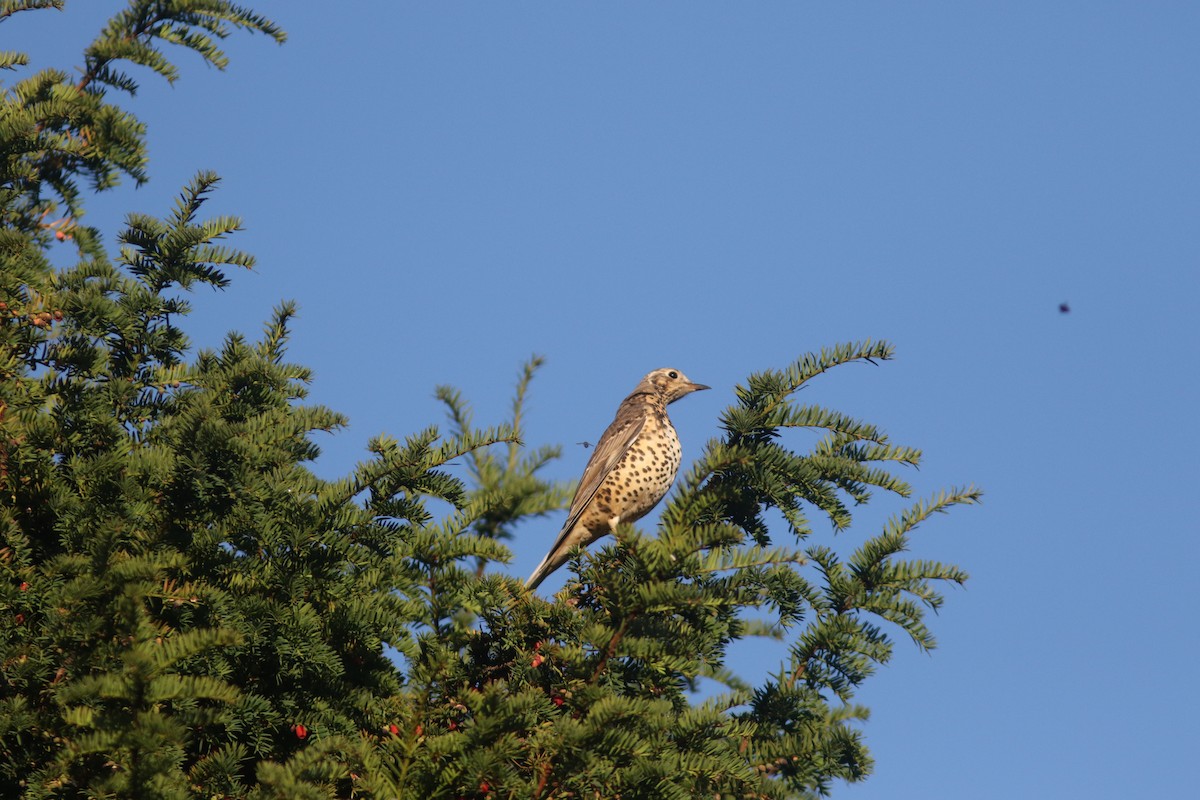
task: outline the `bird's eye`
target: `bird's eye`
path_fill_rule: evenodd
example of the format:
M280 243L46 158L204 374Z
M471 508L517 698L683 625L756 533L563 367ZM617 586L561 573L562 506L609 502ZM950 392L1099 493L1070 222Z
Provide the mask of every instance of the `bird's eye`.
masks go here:
M670 371L668 374L669 378L673 379L677 379L679 377L677 372L675 371Z

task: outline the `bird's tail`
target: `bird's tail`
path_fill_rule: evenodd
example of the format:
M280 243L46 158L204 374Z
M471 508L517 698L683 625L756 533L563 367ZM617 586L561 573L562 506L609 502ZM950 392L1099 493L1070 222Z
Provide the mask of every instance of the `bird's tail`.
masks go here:
M552 552L546 555L528 579L525 585L528 590L532 591L550 574L559 566L550 563Z
M564 528L547 554L526 582L526 588L530 590L534 589L549 575L567 563L573 549L576 545L586 545L589 540L581 537L581 533L572 526Z

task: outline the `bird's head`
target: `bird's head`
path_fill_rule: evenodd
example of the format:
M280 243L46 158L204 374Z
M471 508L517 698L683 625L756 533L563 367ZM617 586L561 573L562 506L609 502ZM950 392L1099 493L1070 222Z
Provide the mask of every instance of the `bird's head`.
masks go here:
M690 393L711 388L705 385L692 382L680 371L669 368L653 370L643 378L640 389L648 390L665 397L667 404L671 403Z

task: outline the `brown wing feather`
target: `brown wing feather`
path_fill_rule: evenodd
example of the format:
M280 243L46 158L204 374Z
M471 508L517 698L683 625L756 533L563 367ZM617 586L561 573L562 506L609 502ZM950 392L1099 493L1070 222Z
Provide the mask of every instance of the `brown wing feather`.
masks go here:
M605 480L620 462L643 429L646 423L646 413L645 404L638 395L644 394L641 386L623 401L613 421L602 435L585 469L571 504L568 517L553 545L525 584L532 590L565 561L565 554L559 551L565 547L570 535Z
M645 414L633 404L622 404L614 420L603 434L586 466L571 505L567 519L551 551L556 550L579 520L587 506L594 497L604 480L619 463L642 430L646 421Z

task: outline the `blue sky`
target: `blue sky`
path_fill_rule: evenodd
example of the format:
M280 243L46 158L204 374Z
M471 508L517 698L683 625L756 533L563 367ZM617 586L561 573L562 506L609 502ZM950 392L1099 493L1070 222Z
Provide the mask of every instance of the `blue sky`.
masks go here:
M572 443L597 439L621 399L647 370L670 365L715 388L671 407L687 460L697 456L743 377L843 340L888 338L899 358L878 368L848 366L814 382L805 399L866 418L927 455L912 479L920 494L971 481L986 489L985 504L935 520L917 533L914 555L962 564L973 576L931 623L942 645L929 657L899 640L896 659L858 697L874 711L866 729L878 770L865 784L834 789L844 798L1184 797L1194 790L1200 632L1195 595L1197 556L1196 308L1200 286L1200 5L1182 2L1096 2L698 3L250 3L290 32L286 46L240 35L227 42L233 64L222 74L181 53L182 79L172 88L147 75L132 108L150 125L152 183L97 198L87 220L111 232L127 210L161 214L196 169L214 169L226 178L210 209L243 216L248 230L232 242L260 259L222 295L199 294L190 328L198 345L214 345L228 328L255 333L281 298L300 302L291 355L317 371L310 398L350 415L350 429L322 440L321 474L347 473L374 433L409 434L443 418L432 388L453 383L474 403L480 424L503 419L519 365L535 351L549 360L531 389L528 442L565 444L555 476L577 477L589 453ZM119 3L72 3L65 13L23 14L0 27L4 48L30 50L34 66L77 66L81 49ZM557 534L558 516L525 526L514 546L513 573L525 577ZM881 496L839 546L853 545L902 505ZM735 653L733 667L754 678L776 664L750 646Z

